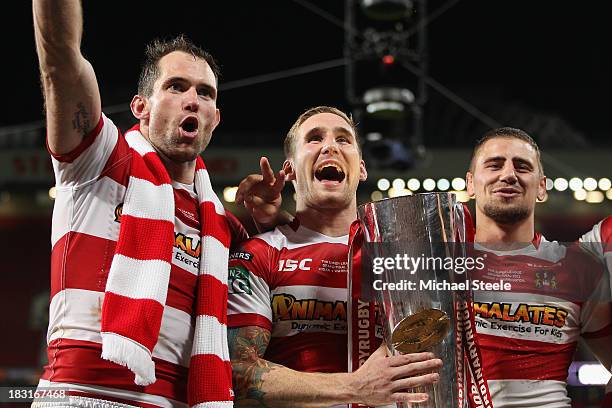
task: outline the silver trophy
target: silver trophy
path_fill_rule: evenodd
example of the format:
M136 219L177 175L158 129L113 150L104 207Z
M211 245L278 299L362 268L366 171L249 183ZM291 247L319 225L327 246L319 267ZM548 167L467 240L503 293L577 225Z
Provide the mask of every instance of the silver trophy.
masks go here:
M462 204L456 202L454 193L426 193L366 203L358 208L358 215L364 234L364 242L362 250L362 274L371 273L371 279L362 281L369 286L378 278L378 288L382 283L413 282L412 289L406 287L402 290L381 289L375 291L376 302L381 306L383 317L384 341L392 354L400 354L430 351L443 361L439 383L414 390L428 393L430 398L427 402L411 405L421 407L463 407L465 403L465 391L463 377L463 351L461 335L456 322L455 304L466 294L457 291L432 289L437 283L465 281L465 275L459 275L452 269L441 267L435 261L407 271L406 264L398 266L391 262L381 271L374 258L404 260L408 258L435 259L455 259L463 254L463 246L457 243L465 241L465 230ZM426 282L427 288L420 288L420 281ZM404 404L397 404L398 408L409 406Z

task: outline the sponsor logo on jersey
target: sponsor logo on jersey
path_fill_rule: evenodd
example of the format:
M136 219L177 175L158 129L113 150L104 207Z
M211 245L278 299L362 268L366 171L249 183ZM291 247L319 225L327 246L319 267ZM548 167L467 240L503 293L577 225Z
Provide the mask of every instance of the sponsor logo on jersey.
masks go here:
M177 208L178 211L184 216L194 222L198 223L199 221L194 213L191 212L181 208Z
M273 320L327 320L331 321L338 320L346 321L346 301L323 301L316 299L296 299L292 294L275 294L272 299Z
M535 273L535 287L539 289L543 289L556 290L558 285L558 282L556 274L554 271L540 270Z
M245 268L241 266L232 266L228 268L228 290L230 294L252 294L250 279L250 275L249 271Z
M254 255L250 253L246 252L234 252L229 255L229 260L236 259L250 261L254 258Z
M175 232L175 238L174 247L178 248L184 252L191 257L199 259L200 255L201 247L201 239L187 236L184 234Z
M298 269L303 271L307 271L311 270L310 264L312 263L313 259L311 258L300 259L302 260L286 259L281 259L279 262L279 272L292 272Z
M494 302L484 303L474 302L474 310L476 315L485 318L492 318L507 322L517 322L551 326L562 328L565 324L569 312L563 308L547 305L534 305L522 303L518 305L515 311L511 313L512 304L508 303Z
M115 209L114 211L115 219L114 221L120 223L121 221L122 211L123 207L123 203L120 203Z

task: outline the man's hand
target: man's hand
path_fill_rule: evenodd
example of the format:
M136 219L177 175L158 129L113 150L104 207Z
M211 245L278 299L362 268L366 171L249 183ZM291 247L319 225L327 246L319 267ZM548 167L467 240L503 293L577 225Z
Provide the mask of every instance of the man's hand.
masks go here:
M271 167L267 157L261 157L260 162L261 174L253 174L248 176L240 182L236 196L236 202L245 206L257 224L264 229L270 229L277 225L291 221L283 219L289 215L282 215L280 208L282 201L282 193L285 183L285 172L282 170L275 174Z
M438 371L442 366L442 360L434 358L434 354L427 352L386 357L386 347L383 343L367 360L358 370L352 373L351 386L355 389L360 403L371 406L377 406L389 404L395 402L411 402L416 403L425 401L429 398L428 394L410 392L410 388L436 383L439 379Z

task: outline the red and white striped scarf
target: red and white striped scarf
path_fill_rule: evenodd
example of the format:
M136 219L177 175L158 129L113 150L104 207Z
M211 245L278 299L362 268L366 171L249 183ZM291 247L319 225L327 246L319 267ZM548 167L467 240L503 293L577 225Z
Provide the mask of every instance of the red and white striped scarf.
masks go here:
M135 129L126 133L125 137L131 149L131 172L124 202L118 241L108 277L102 312L101 332L102 338L102 358L127 367L135 374L135 384L148 385L156 381L152 352L157 342L169 283L174 237L175 204L171 180L163 163L148 141ZM191 407L232 407L231 367L227 342L227 265L230 234L222 204L212 189L208 173L201 158L196 160L195 187L198 197L201 226L201 250L197 289L195 330L188 377L188 400Z

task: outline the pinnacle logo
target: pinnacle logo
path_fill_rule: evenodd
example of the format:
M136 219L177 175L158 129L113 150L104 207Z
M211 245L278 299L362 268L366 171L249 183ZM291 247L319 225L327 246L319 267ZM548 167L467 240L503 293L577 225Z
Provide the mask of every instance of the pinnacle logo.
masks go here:
M493 318L507 322L520 322L551 326L562 328L565 324L568 313L568 311L562 308L553 306L520 304L512 314L511 311L512 304L495 302L489 303L482 303L474 302L474 313L484 318Z
M175 238L174 247L178 248L184 252L188 255L194 258L199 259L201 250L201 240L192 238L181 233L175 233Z
M346 321L346 302L342 301L322 301L315 299L296 299L293 295L287 294L278 294L273 296L272 302L273 320L326 320L330 321L337 320Z
M248 270L241 266L233 266L228 268L228 290L230 294L252 294L252 291L250 281L250 274Z

